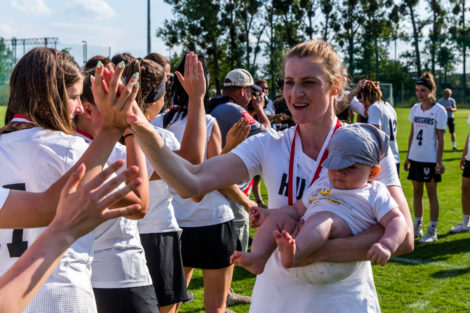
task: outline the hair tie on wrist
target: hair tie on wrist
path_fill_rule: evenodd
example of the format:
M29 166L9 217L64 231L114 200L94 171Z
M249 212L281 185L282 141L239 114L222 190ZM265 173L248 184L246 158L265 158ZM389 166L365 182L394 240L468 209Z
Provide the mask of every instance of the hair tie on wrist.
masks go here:
M127 134L122 137L124 141L127 137L129 137L135 135L132 133L128 133L130 134Z

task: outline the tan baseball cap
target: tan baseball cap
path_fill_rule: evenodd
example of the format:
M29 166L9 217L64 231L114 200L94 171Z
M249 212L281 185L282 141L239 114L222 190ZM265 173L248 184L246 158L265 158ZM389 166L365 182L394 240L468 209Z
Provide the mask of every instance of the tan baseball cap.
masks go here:
M236 87L248 86L254 88L255 90L262 91L262 88L254 83L253 79L251 75L247 70L243 69L234 69L227 74L224 81L224 86L238 86Z

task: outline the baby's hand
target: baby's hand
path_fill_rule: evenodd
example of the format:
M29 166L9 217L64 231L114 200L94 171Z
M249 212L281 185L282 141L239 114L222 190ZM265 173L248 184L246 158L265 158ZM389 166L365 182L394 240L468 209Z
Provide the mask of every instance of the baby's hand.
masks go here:
M387 263L391 256L391 252L389 248L385 245L379 242L374 244L373 244L371 248L369 250L367 256L370 260L372 262L374 262L383 266Z
M260 226L264 221L264 220L267 215L267 213L265 209L258 207L252 207L249 209L250 217L250 225L252 228L256 228Z

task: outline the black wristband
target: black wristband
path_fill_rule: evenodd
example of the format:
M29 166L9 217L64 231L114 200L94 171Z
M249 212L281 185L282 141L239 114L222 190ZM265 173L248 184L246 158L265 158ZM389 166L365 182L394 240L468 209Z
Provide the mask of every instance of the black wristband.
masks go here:
M126 138L135 135L132 133L128 133L130 134L127 134L122 137L122 138L124 142Z

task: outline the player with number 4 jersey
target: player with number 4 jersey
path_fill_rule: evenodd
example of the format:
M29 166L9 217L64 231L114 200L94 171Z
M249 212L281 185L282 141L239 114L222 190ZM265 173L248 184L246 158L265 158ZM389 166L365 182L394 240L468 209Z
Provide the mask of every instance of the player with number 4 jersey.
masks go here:
M420 102L414 105L411 110L408 120L412 123L410 133L408 146L409 148L407 157L404 166L405 171L409 171L408 179L413 181L413 199L415 219L414 228L415 234L415 238L423 235L422 229L423 211L423 189L425 184L430 204L430 225L427 230L427 234L419 242L430 242L437 241L437 224L439 213L439 204L437 196L437 183L441 181L441 175L445 170L442 160L444 140L444 135L447 122L447 113L443 106L436 102L435 92L436 88L433 75L426 71L416 83L415 89L417 97Z

